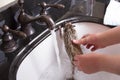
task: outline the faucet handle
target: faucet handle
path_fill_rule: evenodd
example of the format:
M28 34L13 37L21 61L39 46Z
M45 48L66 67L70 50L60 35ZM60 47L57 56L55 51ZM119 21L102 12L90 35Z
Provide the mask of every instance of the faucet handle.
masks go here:
M24 0L18 0L18 2L19 6L23 6L24 2Z
M15 40L13 39L13 35L7 30L9 30L9 26L8 28L5 24L3 27L0 27L4 33L2 36L2 44L0 45L0 49L6 53L10 53L15 51L18 47L18 45L17 45Z
M27 36L24 32L16 30L14 30L10 29L7 25L2 26L4 27L0 27L3 31L4 32L10 32L20 37L24 38L28 37Z
M28 37L27 36L24 32L16 30L9 29L9 33L10 32L20 37L24 38Z
M66 7L62 4L48 4L44 2L43 2L40 4L37 5L41 5L42 8L52 7L55 8L62 8Z
M2 44L0 45L1 50L4 51L5 53L11 53L11 52L14 52L18 48L18 45L17 42L14 40L14 38L13 38L13 34L15 34L18 36L25 38L26 37L26 34L20 31L13 30L9 28L7 25L4 25L3 27L0 27L4 33L5 33L2 35ZM12 34L12 33L14 33Z
M23 9L24 1L25 0L18 0L18 6L19 4L21 11Z
M46 9L46 8L51 7L61 9L59 8L64 8L66 7L62 4L48 4L44 2L37 4L42 7L41 14L47 14Z

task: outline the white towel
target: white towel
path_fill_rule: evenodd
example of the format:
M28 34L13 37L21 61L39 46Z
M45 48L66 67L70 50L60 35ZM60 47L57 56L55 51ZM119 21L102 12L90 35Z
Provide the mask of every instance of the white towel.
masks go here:
M120 2L113 0L111 0L106 10L106 12L104 18L104 24L108 25L112 25L115 26L120 25Z

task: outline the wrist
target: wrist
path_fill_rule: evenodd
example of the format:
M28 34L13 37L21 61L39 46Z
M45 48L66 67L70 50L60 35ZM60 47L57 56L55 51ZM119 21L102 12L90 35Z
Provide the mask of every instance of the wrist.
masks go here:
M98 59L97 60L99 68L99 71L105 71L106 70L105 67L106 63L106 59L104 54L98 54Z
M103 33L97 33L96 36L97 43L99 43L99 48L103 48L107 46L106 43L107 43L103 35L101 34Z
M96 67L97 71L104 71L103 68L104 70L104 66L103 66L105 63L104 59L105 61L104 56L104 54L100 54L94 53L97 55L94 55L94 59L95 57L94 61L95 59L94 63Z
M113 55L104 54L100 55L99 59L100 57L99 62L99 67L100 71L104 71L117 74L120 74L120 68L119 70L120 64L119 65L120 55Z

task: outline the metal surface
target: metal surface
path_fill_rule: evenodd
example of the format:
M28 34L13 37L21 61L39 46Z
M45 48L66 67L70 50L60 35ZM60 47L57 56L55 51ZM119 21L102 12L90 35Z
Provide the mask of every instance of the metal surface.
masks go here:
M27 37L26 34L20 31L10 29L7 25L2 26L4 27L0 27L0 28L3 32L2 39L2 43L0 47L2 48L0 49L6 53L11 53L15 51L18 47L18 45L17 41L14 40L14 36L12 35L16 35L22 37L22 38L26 38Z

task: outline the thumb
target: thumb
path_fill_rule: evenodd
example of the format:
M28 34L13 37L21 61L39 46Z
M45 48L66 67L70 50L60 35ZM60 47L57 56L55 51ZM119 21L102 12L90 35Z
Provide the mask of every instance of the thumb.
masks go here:
M77 44L81 44L81 40L72 40L73 43Z

